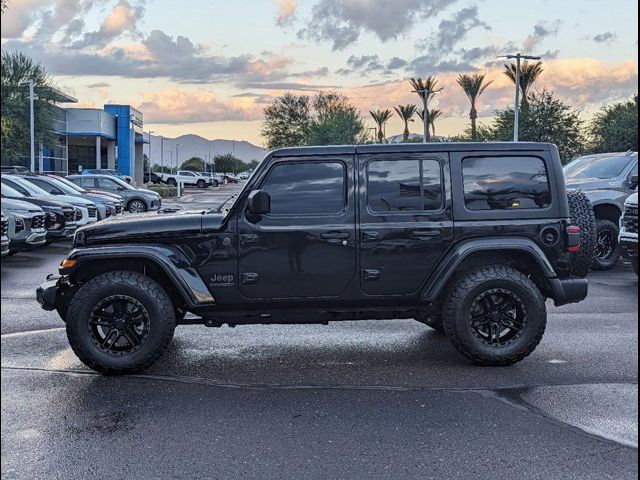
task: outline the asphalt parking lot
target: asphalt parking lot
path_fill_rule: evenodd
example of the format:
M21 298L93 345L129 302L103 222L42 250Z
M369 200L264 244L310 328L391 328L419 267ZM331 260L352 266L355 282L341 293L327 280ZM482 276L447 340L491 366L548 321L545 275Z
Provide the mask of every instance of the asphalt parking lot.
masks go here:
M591 274L590 294L585 302L556 309L549 305L549 323L542 343L529 358L510 368L482 368L469 365L440 334L413 320L399 320L332 323L327 326L248 326L214 329L197 326L179 327L172 345L159 362L143 374L126 377L104 377L85 368L69 349L63 325L56 313L41 311L35 299L34 286L55 269L69 246L60 244L2 259L2 478L310 478L554 478L637 478L638 327L637 279L628 265L620 264L612 271ZM179 203L190 210L214 206L239 187L229 186L207 191L189 190Z

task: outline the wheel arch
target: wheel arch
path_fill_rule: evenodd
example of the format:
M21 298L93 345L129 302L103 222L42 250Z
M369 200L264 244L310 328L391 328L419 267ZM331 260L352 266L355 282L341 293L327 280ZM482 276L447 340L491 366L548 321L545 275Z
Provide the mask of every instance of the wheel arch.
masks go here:
M215 299L196 270L189 266L188 260L176 249L164 246L160 247L138 246L138 248L128 247L121 248L111 247L92 247L74 250L69 254L68 259L74 260L78 263L68 271L61 269L60 273L69 276L72 283L83 283L96 276L106 272L116 270L133 271L143 273L156 281L163 286L177 306L196 307L215 303Z
M545 296L550 297L554 295L548 280L557 277L553 267L540 248L531 240L514 236L513 238L472 240L466 241L454 246L433 271L437 272L430 276L423 288L421 296L422 300L430 302L436 302L440 300L459 271L487 265L507 265L531 277L534 282Z
M609 220L617 224L622 214L622 211L620 207L613 203L603 202L601 203L594 203L593 208L596 219L604 219Z

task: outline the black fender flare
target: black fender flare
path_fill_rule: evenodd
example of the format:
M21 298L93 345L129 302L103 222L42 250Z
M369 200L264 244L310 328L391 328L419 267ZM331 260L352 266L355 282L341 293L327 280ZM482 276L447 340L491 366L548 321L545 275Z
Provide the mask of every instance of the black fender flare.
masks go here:
M77 265L67 268L60 268L60 275L68 275L72 274L93 261L109 259L128 259L143 260L153 263L165 273L186 303L190 307L195 307L215 304L215 299L197 271L183 252L176 248L163 245L120 245L118 246L103 246L76 248L68 254L67 259L76 261Z
M558 276L546 256L534 241L525 237L501 237L486 239L469 239L454 245L440 261L432 274L427 280L421 292L421 300L429 302L435 301L465 259L478 252L522 252L535 259L547 279L551 281Z

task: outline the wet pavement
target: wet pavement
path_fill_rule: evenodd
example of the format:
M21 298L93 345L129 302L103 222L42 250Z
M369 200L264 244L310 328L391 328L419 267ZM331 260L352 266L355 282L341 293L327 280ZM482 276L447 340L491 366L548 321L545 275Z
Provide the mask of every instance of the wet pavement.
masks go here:
M471 367L438 333L412 320L346 322L300 326L178 327L172 346L157 364L142 374L126 377L102 377L85 368L69 349L62 323L55 313L41 310L35 300L34 287L56 267L68 246L58 245L2 259L2 478L418 478L637 478L637 389L638 350L637 279L628 265L592 274L590 295L585 302L556 309L549 305L549 324L541 345L529 358L510 368ZM237 187L226 186L215 191L188 191L182 201L190 208L212 207Z

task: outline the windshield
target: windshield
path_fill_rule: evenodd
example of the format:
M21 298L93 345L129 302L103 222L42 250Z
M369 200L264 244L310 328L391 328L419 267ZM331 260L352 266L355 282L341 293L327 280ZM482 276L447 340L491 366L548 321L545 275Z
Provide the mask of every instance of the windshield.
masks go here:
M564 167L564 173L566 178L575 179L612 179L620 176L633 158L629 156L610 157L594 156L581 157L573 161Z
M13 188L3 183L2 185L1 183L1 194L2 196L13 197L25 197L24 195Z
M48 177L63 183L76 191L76 192L86 194L84 193L88 193L88 191L68 180L65 178L56 176L54 177Z
M64 183L54 178L50 177L39 177L43 179L42 180L47 182L61 190L66 194L71 195L78 195L78 191L70 187Z
M31 195L50 196L50 194L46 191L34 184L18 176L10 177L9 179L23 188Z

